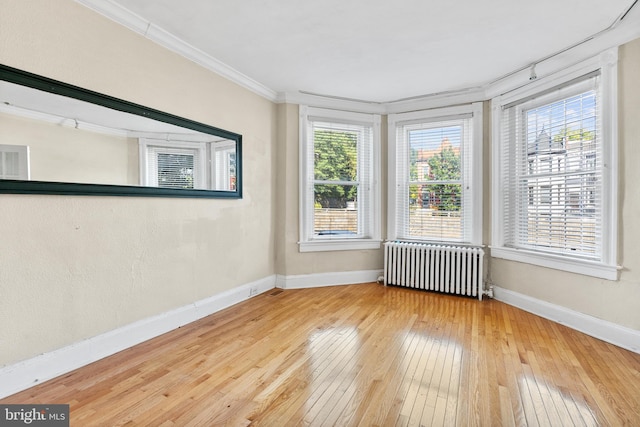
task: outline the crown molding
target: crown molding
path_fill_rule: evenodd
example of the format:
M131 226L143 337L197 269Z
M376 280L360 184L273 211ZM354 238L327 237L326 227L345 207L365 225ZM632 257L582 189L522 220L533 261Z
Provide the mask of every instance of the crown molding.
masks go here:
M375 114L390 114L484 101L531 83L529 68L522 69L476 87L414 97L400 100L381 102L351 99L300 92L279 93L185 42L111 0L74 0L79 3L143 36L156 43L275 103L287 103ZM601 53L640 37L640 6L631 6L621 19L608 28L596 33L590 38L565 50L535 62L538 80L562 70L580 63Z
M395 101L381 102L353 100L336 97L311 94L299 92L289 92L279 95L277 102L312 106L314 107L383 115L445 107L455 105L470 104L481 101L486 99L484 88L471 88L460 90L409 98Z
M303 105L307 105L315 107L364 113L373 114L386 114L385 104L371 101L353 100L343 98L298 92L287 92L282 93L278 96L277 103L283 103Z
M75 1L158 44L227 79L273 102L277 102L278 93L262 84L187 43L136 14L110 0L75 0Z
M617 48L622 45L640 37L640 5L629 9L625 17L611 27L598 33L583 42L549 57L532 63L535 67L537 78L530 81L530 68L523 69L495 80L484 85L485 99L491 99L516 89L532 84L549 76L561 73L568 69L584 64L589 61L596 61L604 65L617 60Z
M388 114L402 113L411 111L426 110L451 106L467 104L471 104L485 100L487 95L482 87L474 87L465 89L414 97L385 103L385 113Z

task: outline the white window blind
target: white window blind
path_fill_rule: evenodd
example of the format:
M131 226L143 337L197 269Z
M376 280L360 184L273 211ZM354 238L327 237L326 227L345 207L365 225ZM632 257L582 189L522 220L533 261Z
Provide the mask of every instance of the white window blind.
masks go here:
M371 128L360 125L323 122L312 120L310 124L313 140L313 151L309 150L310 160L313 164L314 221L312 223L314 236L367 237L369 217L362 211L358 214L357 206L359 202L366 207L367 190L369 171L367 145L371 144Z
M390 166L390 201L393 205L390 210L389 238L394 239L481 244L481 238L481 143L481 105L457 107L425 112L422 118L419 112L393 115L390 121L390 158L395 158L394 164Z
M500 165L504 191L503 218L504 224L503 245L507 247L530 250L575 258L599 261L603 258L603 145L601 127L601 95L598 75L591 75L563 87L507 105L502 110L501 161Z
M325 242L365 240L379 239L376 214L377 208L375 170L376 166L375 151L377 132L374 115L341 112L310 108L303 108L303 115L302 155L301 234L301 242ZM331 246L316 245L317 250L330 250ZM307 246L304 250L314 250Z
M25 180L29 180L29 147L25 146L0 144L0 179Z

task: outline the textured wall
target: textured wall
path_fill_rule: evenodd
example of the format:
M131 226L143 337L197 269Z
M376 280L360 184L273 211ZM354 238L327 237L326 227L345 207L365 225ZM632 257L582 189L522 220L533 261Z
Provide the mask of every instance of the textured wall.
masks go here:
M139 158L138 139L87 131L57 124L0 113L0 144L20 145L29 146L30 180L126 185L139 185Z
M640 119L640 82L637 77L640 66L640 38L620 47L619 56L619 89L619 202L618 261L624 268L619 277L619 281L610 281L499 259L491 259L491 276L496 285L583 313L640 331L640 311L637 306L640 299L640 208L640 194L636 185L640 180Z
M275 147L276 108L272 103L163 48L71 0L0 0L0 63L29 71L242 134L244 153L244 200L229 200L111 197L0 195L0 366L23 360L99 334L274 274L274 193L273 159Z

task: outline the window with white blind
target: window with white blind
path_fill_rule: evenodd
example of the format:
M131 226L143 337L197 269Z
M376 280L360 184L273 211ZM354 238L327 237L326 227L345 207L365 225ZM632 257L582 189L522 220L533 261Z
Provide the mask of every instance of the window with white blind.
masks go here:
M380 248L378 173L379 175L379 136L380 116L376 115L330 110L300 106L300 252Z
M492 256L536 264L611 279L616 279L615 254L615 193L616 165L615 115L611 109L616 95L604 90L612 88L610 67L604 72L600 69L560 82L554 79L552 87L540 86L536 92L522 90L494 100L494 130L497 142L494 146L494 212Z
M0 179L23 180L30 180L29 157L29 146L27 146L0 144Z
M141 185L177 189L207 189L223 191L236 191L236 155L235 142L229 141L190 142L186 141L168 141L145 138L140 138L139 142L140 152L140 175Z
M389 218L388 231L389 239L411 240L478 245L482 243L482 173L482 103L470 105L399 114L389 115Z

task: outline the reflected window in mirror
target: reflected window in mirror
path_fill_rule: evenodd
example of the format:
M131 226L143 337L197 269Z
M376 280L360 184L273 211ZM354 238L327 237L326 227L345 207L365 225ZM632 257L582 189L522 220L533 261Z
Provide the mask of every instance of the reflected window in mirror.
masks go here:
M25 180L29 180L29 146L12 145L0 144L0 179Z
M212 189L224 191L236 191L236 152L234 144L230 142L221 142L212 143L211 148L212 157L211 159L212 171Z
M200 142L182 141L165 141L142 138L138 141L140 145L140 180L142 185L165 188L202 189L225 191L236 191L236 151L234 142L224 140Z
M142 185L164 188L204 189L207 188L205 157L206 146L200 143L186 142L171 142L146 139L140 139L140 178Z

